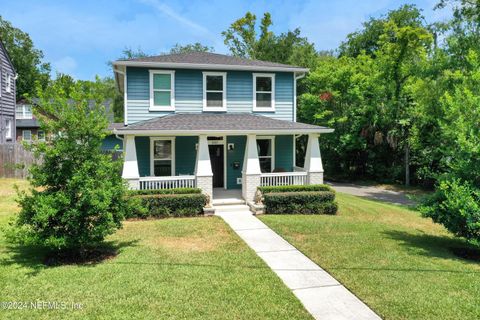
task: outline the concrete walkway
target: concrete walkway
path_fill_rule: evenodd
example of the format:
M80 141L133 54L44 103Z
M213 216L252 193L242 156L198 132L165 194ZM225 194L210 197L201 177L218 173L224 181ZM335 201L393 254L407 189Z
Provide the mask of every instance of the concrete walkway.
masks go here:
M416 202L408 198L404 192L398 191L388 190L372 186L364 186L350 183L325 182L329 185L333 187L336 191L353 195L391 203L401 205L411 206L416 204Z
M333 319L339 320L344 319L381 319L373 311L329 274L259 220L248 211L248 206L235 206L235 208L227 206L218 206L215 214L222 217L226 222L266 263L283 281L293 292L315 319L320 319L324 320Z

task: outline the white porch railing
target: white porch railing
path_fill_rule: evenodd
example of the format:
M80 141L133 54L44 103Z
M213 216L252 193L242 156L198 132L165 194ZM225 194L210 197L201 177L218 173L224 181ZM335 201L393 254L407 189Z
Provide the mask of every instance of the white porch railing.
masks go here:
M262 173L260 178L260 182L261 186L271 186L294 185L305 185L307 182L307 172L283 172L279 173Z
M161 189L182 188L191 188L196 187L196 179L194 175L189 176L178 176L156 177L139 177L139 190Z

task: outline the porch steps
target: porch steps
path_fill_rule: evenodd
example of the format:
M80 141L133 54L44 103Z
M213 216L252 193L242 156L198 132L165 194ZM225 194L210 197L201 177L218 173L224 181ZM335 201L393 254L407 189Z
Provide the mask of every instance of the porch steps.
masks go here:
M223 199L213 199L212 201L212 205L216 207L217 206L239 205L241 205L245 204L245 200L236 198L225 198Z
M215 214L223 213L236 212L249 212L250 209L249 208L246 204L232 204L216 205L214 204L213 206L215 210Z

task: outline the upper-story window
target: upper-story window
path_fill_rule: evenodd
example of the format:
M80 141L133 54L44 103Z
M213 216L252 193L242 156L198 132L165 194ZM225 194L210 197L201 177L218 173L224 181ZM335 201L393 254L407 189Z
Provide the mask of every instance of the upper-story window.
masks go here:
M17 105L16 110L16 118L19 119L32 119L33 117L32 109L31 105L25 104L20 104L22 105Z
M253 111L275 112L275 95L274 91L275 85L275 74L270 74L254 73L253 76Z
M12 89L12 81L11 74L8 73L6 76L6 91L7 93L11 93Z
M227 111L226 102L226 72L203 72L203 111Z
M150 70L150 111L175 111L174 88L174 71L156 70Z
M11 119L7 119L6 122L5 134L5 138L8 140L11 140L12 138L12 121Z

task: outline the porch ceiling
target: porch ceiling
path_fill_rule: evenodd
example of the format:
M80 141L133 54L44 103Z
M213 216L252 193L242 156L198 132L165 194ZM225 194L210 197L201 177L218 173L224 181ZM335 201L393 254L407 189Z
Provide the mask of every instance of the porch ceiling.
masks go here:
M296 122L280 120L264 116L247 113L177 113L135 123L122 128L115 129L114 132L118 134L192 134L192 132L200 134L212 134L216 133L237 134L245 134L249 133L256 134L283 134L325 133L334 132L329 128Z

